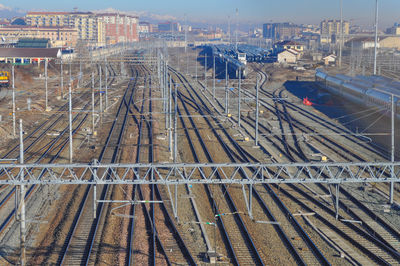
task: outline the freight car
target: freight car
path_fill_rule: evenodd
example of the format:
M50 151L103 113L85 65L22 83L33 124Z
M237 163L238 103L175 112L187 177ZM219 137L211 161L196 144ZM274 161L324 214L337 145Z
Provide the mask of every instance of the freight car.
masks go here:
M334 94L339 95L359 104L381 108L385 111L391 111L391 106L392 102L391 95L394 95L395 112L397 117L400 118L400 83L396 81L384 77L376 76L358 76L352 77L344 75L329 75L323 71L317 70L315 77L317 85Z

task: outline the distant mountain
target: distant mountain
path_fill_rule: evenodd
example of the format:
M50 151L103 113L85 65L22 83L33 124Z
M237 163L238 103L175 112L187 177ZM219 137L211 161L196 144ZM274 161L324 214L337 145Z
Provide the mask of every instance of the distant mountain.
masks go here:
M122 11L112 8L106 8L108 9L98 10L94 10L91 12L98 13L117 13L130 15L139 17L140 21L144 21L152 23L155 23L165 21L176 21L179 19L171 15L165 14L159 14L151 13L147 11Z
M26 12L20 9L14 9L6 6L2 4L0 4L0 18L4 18L11 19L11 18L24 16Z

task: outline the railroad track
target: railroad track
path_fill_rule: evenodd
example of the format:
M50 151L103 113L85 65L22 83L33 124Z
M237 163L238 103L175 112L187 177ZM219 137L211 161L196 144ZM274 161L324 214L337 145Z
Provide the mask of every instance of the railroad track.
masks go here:
M304 153L301 152L303 151L298 151L301 148L297 145L298 146L294 148L290 148L290 149L294 150L298 150L297 151L299 156L303 156L304 159ZM282 110L284 111L280 111L278 112L283 112L285 115L287 112L287 110ZM288 120L287 115L284 116L286 116L286 121L287 119L290 123L290 117ZM290 147L286 147L286 150L289 150L289 148ZM293 131L293 127L288 126L290 127L288 128L291 128ZM306 157L305 160L308 160ZM277 96L275 95L274 95L275 97ZM288 143L284 144L287 145L287 144ZM296 139L295 142L296 144ZM295 135L294 133L293 135ZM290 154L289 155L290 157Z
M296 261L301 264L310 263L315 263L319 261L326 264L326 260L318 249L305 232L297 222L292 222L296 220L287 209L279 200L275 194L275 199L280 204L278 204L281 211L280 215L284 217L291 217L285 222L290 224L289 227L285 227L285 231L288 230L290 235L293 236L292 239L305 239L305 242L295 241L298 242L294 244L290 242L288 237L283 231L280 225L276 227L280 235L286 246L290 251ZM240 147L236 142L224 128L221 127L217 130L221 130L232 145L242 154L240 155L234 155L238 158L240 158L246 162L249 160L247 157L242 158L240 157L244 155ZM271 217L271 215L268 207L263 199L257 191L258 190L252 190L256 198L260 203L265 213L267 213L268 217ZM229 156L231 161L235 161L233 158L234 151L228 148L224 148ZM303 255L300 255L298 250L302 250ZM307 246L310 246L309 253L307 254L308 249ZM198 99L201 101L203 100L197 95ZM208 113L211 114L211 110L208 110ZM320 254L316 256L312 253ZM270 220L275 221L275 219L273 218ZM226 147L225 143L222 147ZM253 162L256 158L252 158ZM223 142L222 139L218 141ZM203 101L203 105L206 106L204 103Z
M92 250L98 248L98 243L94 242L96 234L102 215L104 203L99 203L96 212L96 217L94 220L92 211L94 203L93 198L88 195L96 186L87 186L77 214L75 216L73 226L69 231L63 248L58 260L58 264L71 265L83 264L87 265L93 255ZM105 144L100 154L98 161L104 163L113 163L117 161L121 143L129 111L129 107L132 103L134 91L136 87L136 80L127 86L117 111L116 118L113 122ZM108 189L107 185L100 186L99 200L104 200L107 194ZM135 77L139 76L137 71Z
M398 246L393 243L398 243L398 235L397 230L393 229L386 223L375 215L359 201L350 195L346 190L342 188L342 194L344 193L349 198L345 200L347 204L343 204L343 200L340 202L343 208L348 210L352 217L341 220L357 220L361 222L368 233L375 237L371 239L370 235L364 233L355 227L350 228L355 231L358 231L358 235L356 235L344 225L340 224L338 225L346 228L347 230L341 229L346 232L345 238L350 239L353 237L358 240L353 241L353 245L357 245L357 243L362 242L364 246L360 248L371 258L381 263L394 263L398 258L398 254L395 248L390 245ZM288 122L294 137L296 135L291 124L292 123L285 105L284 100L282 103L286 117L286 121ZM299 146L295 146L303 160L309 160L304 154ZM379 219L380 225L376 222L372 222L373 227L367 225L372 221L366 218L372 218L375 220ZM302 192L300 188L292 185L288 186L293 190ZM318 186L323 190L324 193L331 193L323 185ZM330 218L334 218L334 213L331 209L331 214ZM357 204L357 209L354 205L353 208L348 206L352 204ZM303 197L310 196L306 193L302 193ZM325 214L318 217L327 217ZM364 238L360 241L360 235ZM364 211L360 211L359 206ZM333 227L333 222L329 227ZM336 230L340 231L337 226ZM296 197L292 197L293 200ZM364 248L365 245L368 248ZM380 254L377 256L374 254Z
M53 163L59 158L61 153L67 146L69 137L67 133L69 128L68 126L62 128L57 136L46 143L41 143L46 141L46 133L52 130L54 130L57 124L61 124L64 115L59 115L55 114L51 116L57 119L53 122L49 123L50 119L38 126L33 132L28 135L25 139L31 140L28 145L23 151L30 156L25 158L25 161L33 161L35 163L40 163L46 160L49 163ZM2 196L0 203L0 210L3 209L15 193L15 186L8 186L2 190L0 196ZM73 135L75 135L88 118L89 114L76 114L73 119ZM4 231L13 219L15 216L15 209L12 209L8 215L4 215L4 220L0 220L0 233ZM3 156L6 158L14 155L18 157L16 153L20 145L17 145ZM36 186L32 185L27 190L25 198L27 200L31 197L35 190ZM82 109L87 111L87 107L91 104L87 103ZM83 97L87 97L91 93L86 93ZM64 109L65 105L59 109ZM75 105L78 101L74 101ZM45 127L48 123L49 125Z
M169 265L174 264L184 265L186 264L195 265L196 263L180 233L177 229L173 220L169 214L166 208L158 186L151 184L148 188L140 186L137 187L139 200L145 200L145 194L148 194L150 201L158 200L161 203L151 203L147 206L143 202L142 207L147 223L148 231L152 233L149 239L149 264L156 265L162 261ZM134 116L134 120L138 126L139 134L137 148L136 162L146 162L150 163L154 162L153 127L153 120L152 115L153 107L150 99L148 106L144 111L145 101L142 101L142 107L135 109L139 111L140 121ZM147 72L149 82L148 85L148 99L152 98L151 84L151 77L149 72ZM147 152L147 158L143 158L141 155ZM148 121L146 118L145 110L149 115ZM142 98L145 99L145 92L144 89ZM161 257L157 255L157 250L159 250ZM131 249L130 253L132 253L133 245L130 245ZM131 263L136 260L133 259L128 262ZM130 230L135 230L132 226ZM158 219L155 218L156 212ZM132 239L128 242L133 243ZM133 236L133 232L129 234ZM159 233L162 232L162 237Z

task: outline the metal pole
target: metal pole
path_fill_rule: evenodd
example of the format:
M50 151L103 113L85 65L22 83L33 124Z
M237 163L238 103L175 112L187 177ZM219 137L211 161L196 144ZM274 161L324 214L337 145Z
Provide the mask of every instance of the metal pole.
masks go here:
M172 152L172 131L171 133L172 127L172 78L170 75L169 88L169 96L168 94L169 108L168 112L169 120L168 130L169 132L169 151Z
M169 101L168 88L167 73L168 69L167 62L164 62L163 75L162 79L163 77L164 95L164 100L165 120L165 128L168 129L169 122L168 120L169 118L168 102Z
M178 195L177 197L178 193L178 187L176 183L175 186L175 219L178 220L178 205L177 200L178 202Z
M175 84L175 94L174 96L175 100L174 117L174 163L178 162L177 161L177 106L177 84Z
M100 103L100 107L99 105L100 111L100 117L103 111L102 100L102 72L101 65L99 65L99 89Z
M259 79L257 75L256 88L256 116L255 133L255 145L257 148L258 144L258 136L259 118Z
M338 220L339 214L339 190L340 186L338 183L336 186L336 220Z
M239 74L238 91L238 125L240 128L241 124L241 68L239 65Z
M394 163L395 159L395 139L394 135L395 131L394 125L395 126L394 122L395 114L395 109L394 96L392 93L391 98L391 162ZM393 180L390 184L390 204L393 204L394 200L394 184ZM391 177L395 179L394 166L392 166Z
M225 114L228 114L228 61L226 60L225 77Z
M373 72L375 76L377 73L377 52L378 34L378 0L376 0L375 17L375 38L374 55L374 68Z
M25 265L26 259L26 249L25 245L26 239L26 234L25 213L25 186L21 184L20 189L20 248L21 250L20 263L22 266ZM22 119L19 120L20 126L20 163L23 164L24 162L24 151L23 138L23 134ZM24 180L24 169L21 168L20 174L20 178L23 183Z
M69 69L70 83L72 82L72 55L71 55L69 63Z
M215 67L215 56L213 56L213 97L215 100L215 78L216 74Z
M48 59L45 59L45 111L48 111L48 70L47 72L48 66Z
M78 82L78 86L80 89L81 85L81 80L83 75L82 70L82 60L80 60L80 69Z
M15 138L16 134L16 116L15 112L16 108L15 101L15 76L14 63L12 66L12 109L13 127L13 135Z
M340 35L339 52L339 59L338 64L340 68L342 65L342 53L343 35L343 0L340 0Z
M250 219L254 220L253 219L252 210L252 196L253 186L251 183L249 186L249 213Z
M61 92L61 97L63 100L63 86L64 88L63 81L63 60L61 59L60 69L61 75L60 74L61 82L60 80Z
M236 24L235 39L235 49L237 53L238 50L238 8L236 8Z
M206 77L207 71L207 56L205 53L205 61L204 76L204 81L205 79L204 83L204 87L206 91L207 89L207 75Z
M95 184L93 187L93 218L96 219L97 217L97 207L96 203L97 197L97 187ZM94 170L96 175L97 175L97 171L96 169Z
M106 63L105 61L105 110L107 110L108 106L108 74L107 63L107 59L105 59Z
M94 90L94 75L92 71L92 135L94 135L95 127L95 106L94 99L95 95Z
M72 131L72 98L71 83L69 83L69 155L70 163L72 163L73 159L73 148Z
M198 61L197 63L198 57L199 56L196 56L195 65L195 72L196 84L198 82L197 73L197 65Z

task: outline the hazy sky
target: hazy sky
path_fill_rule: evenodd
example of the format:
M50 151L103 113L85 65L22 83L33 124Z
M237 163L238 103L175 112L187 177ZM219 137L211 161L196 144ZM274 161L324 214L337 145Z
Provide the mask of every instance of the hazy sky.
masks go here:
M74 7L78 7L79 10L85 11L112 8L125 11L147 11L155 14L164 15L171 15L182 19L185 12L188 16L188 20L197 21L204 20L210 23L226 21L228 15L235 17L235 8L238 8L240 21L245 22L261 23L271 21L291 21L297 23L317 23L323 18L330 18L339 17L339 0L202 0L198 1L188 0L70 0L66 1L48 0L16 0L8 1L0 0L0 4L13 8L19 8L25 10L49 10L70 11ZM372 25L374 20L374 6L375 0L343 0L344 4L344 18L353 20L355 24ZM380 0L380 14L382 21L382 26L387 26L392 24L396 21L400 22L400 0Z

